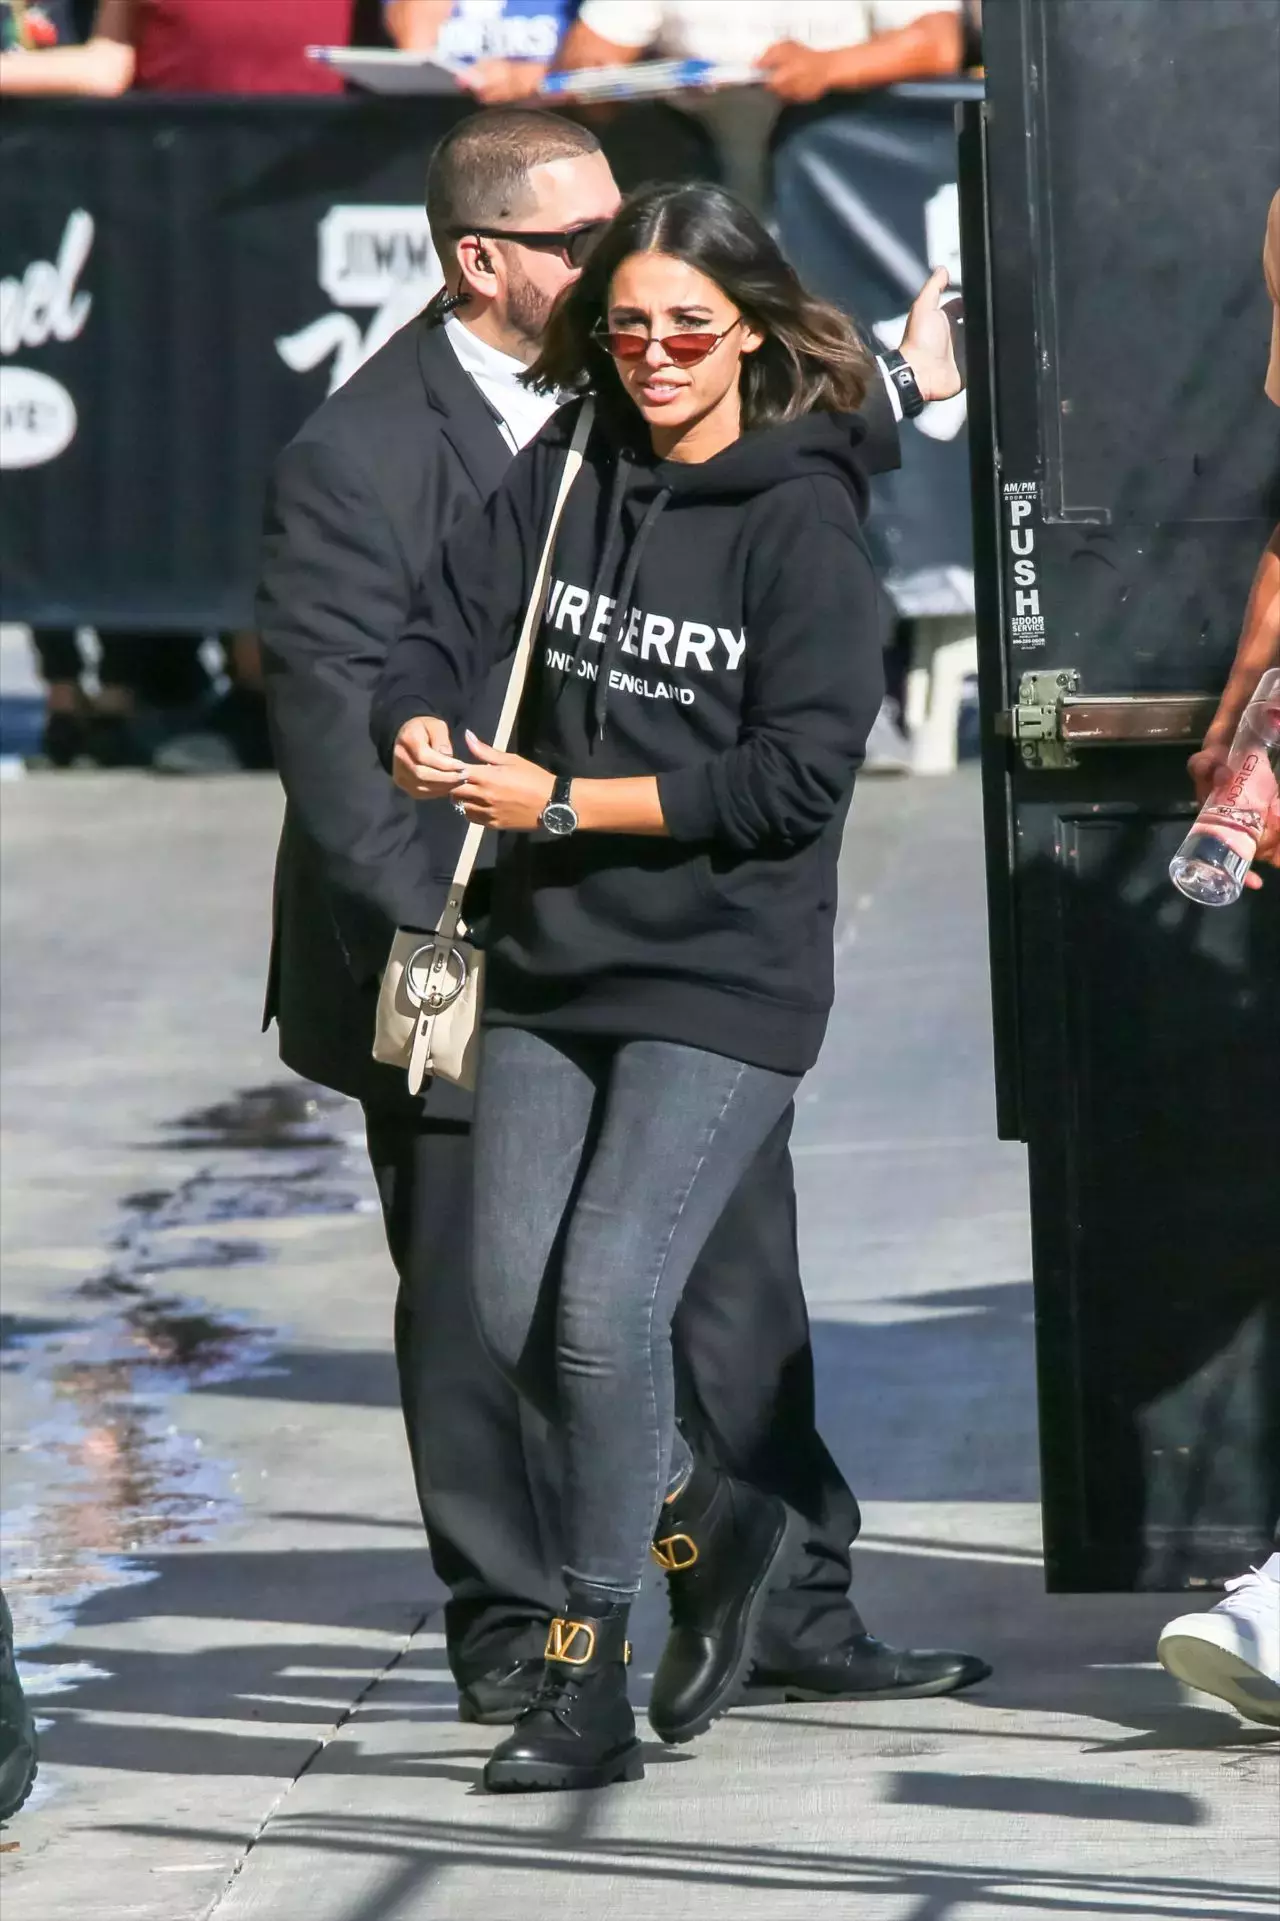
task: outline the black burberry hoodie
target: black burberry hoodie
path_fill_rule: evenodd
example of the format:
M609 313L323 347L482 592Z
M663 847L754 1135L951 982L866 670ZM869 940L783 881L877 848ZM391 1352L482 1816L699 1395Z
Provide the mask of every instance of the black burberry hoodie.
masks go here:
M656 774L668 837L520 834L503 838L487 947L486 1021L549 1031L682 1042L785 1073L803 1073L818 1055L833 995L833 927L842 823L882 691L880 596L861 530L867 488L856 456L863 423L855 416L822 413L747 434L708 462L686 466L617 445L597 422L559 527L545 612L520 713L517 750L553 773L595 778ZM569 406L520 455L484 511L447 539L426 579L410 628L390 652L373 707L373 737L386 766L405 720L433 714L458 727L485 676L513 653L575 416Z

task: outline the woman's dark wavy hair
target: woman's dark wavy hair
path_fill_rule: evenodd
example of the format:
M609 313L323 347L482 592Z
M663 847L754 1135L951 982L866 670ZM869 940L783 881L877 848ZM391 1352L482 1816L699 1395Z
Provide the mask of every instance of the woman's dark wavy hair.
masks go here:
M697 183L647 186L634 193L623 204L593 250L579 279L561 296L552 313L539 356L525 378L538 391L594 392L602 411L623 434L633 438L639 417L602 345L590 337L606 313L610 283L623 260L636 253L655 252L681 259L714 281L764 338L759 350L743 357L740 380L743 430L779 424L815 411L855 411L862 405L872 374L872 361L850 320L831 304L808 293L766 229L742 202L718 186Z

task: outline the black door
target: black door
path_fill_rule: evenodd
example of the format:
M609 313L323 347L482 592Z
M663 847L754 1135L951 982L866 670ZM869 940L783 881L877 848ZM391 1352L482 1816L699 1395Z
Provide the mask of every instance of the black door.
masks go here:
M1280 874L1230 909L1197 908L1172 890L1166 869L1194 811L1184 765L1226 679L1255 565L1280 514L1280 413L1262 394L1272 319L1259 265L1268 206L1280 183L1280 5L1261 0L1004 0L986 8L987 103L969 109L962 140L990 914L1001 1129L1029 1146L1048 1583L1057 1589L1193 1586L1240 1570L1265 1551L1280 1503Z

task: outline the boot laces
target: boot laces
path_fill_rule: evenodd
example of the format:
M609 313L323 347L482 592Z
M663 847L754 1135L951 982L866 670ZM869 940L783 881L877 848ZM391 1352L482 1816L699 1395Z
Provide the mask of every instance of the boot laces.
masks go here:
M526 1710L525 1714L547 1713L569 1732L576 1733L573 1720L580 1684L577 1676L570 1673L553 1672L545 1672Z
M705 1573L700 1561L690 1567L668 1571L665 1576L667 1607L671 1626L697 1625L700 1615L699 1605L706 1580L698 1578Z

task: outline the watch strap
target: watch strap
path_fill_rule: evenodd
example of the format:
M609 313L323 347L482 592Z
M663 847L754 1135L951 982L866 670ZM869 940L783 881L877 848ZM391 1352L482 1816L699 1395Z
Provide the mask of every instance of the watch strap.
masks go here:
M909 363L898 349L883 349L879 356L889 377L898 393L904 416L909 419L917 417L924 410L926 403Z

